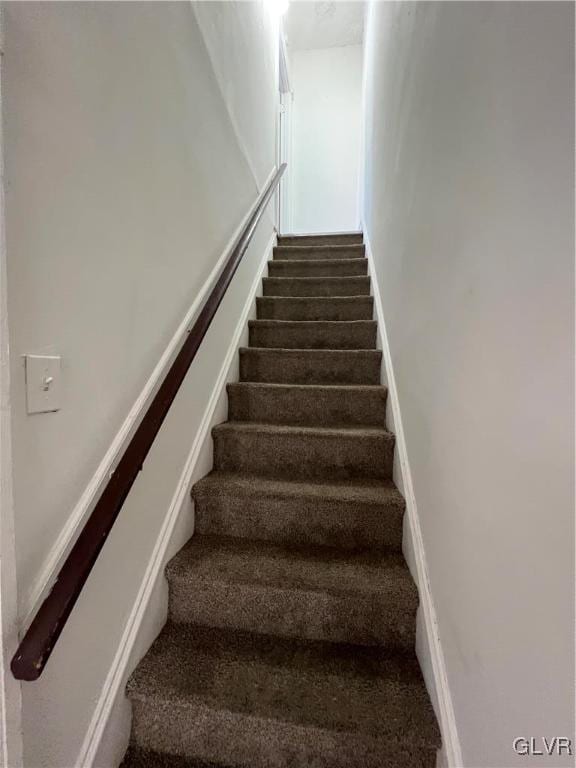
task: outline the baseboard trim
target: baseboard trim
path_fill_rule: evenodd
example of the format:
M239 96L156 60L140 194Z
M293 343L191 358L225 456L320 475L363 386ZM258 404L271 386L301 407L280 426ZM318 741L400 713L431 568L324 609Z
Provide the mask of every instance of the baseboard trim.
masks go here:
M129 671L130 659L152 595L159 580L163 575L171 538L180 515L186 504L194 481L195 469L203 452L208 449L215 414L218 403L223 394L240 345L241 338L246 328L250 312L254 306L259 285L276 238L275 232L267 244L243 308L241 316L226 353L200 426L196 434L149 562L139 591L128 619L115 656L103 685L102 690L75 765L84 768L94 768L110 717L119 696L123 696L123 690Z
M412 551L420 598L420 609L429 652L435 690L428 693L436 700L438 710L437 714L439 721L443 742L441 763L449 768L463 768L462 752L458 735L452 699L449 687L444 656L439 635L437 616L431 591L425 551L402 422L401 412L383 308L371 244L364 226L364 237L374 300L387 383L389 403L392 411L398 459L406 505L406 510L411 538Z
M257 199L230 238L214 267L166 348L105 454L61 531L23 602L20 613L23 617L20 626L20 637L26 631L38 609L50 590L71 548L94 507L109 477L122 457L124 450L138 427L149 404L155 395L163 379L193 324L205 298L213 286L228 255L244 226L254 211L257 204ZM274 166L262 188L268 185L276 171Z

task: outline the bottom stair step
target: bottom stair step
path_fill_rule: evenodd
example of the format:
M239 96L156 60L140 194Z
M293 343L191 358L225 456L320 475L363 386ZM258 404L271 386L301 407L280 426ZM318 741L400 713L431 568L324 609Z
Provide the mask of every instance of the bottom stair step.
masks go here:
M242 633L168 624L129 680L128 693L133 705L132 748L159 754L176 755L210 764L254 768L433 768L440 737L415 656L388 656L380 649L364 649L353 646L283 640ZM178 768L199 763L158 762L158 767Z

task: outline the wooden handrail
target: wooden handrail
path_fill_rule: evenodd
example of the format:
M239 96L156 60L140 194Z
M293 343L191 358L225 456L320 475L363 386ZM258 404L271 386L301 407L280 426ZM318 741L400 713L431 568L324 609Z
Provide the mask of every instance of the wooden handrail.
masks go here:
M159 388L60 570L54 585L37 612L21 641L11 663L11 669L15 678L28 681L36 680L40 676L120 511L193 360L230 283L249 244L266 206L274 192L286 167L284 162L258 198L255 209L231 248L230 254L215 284Z

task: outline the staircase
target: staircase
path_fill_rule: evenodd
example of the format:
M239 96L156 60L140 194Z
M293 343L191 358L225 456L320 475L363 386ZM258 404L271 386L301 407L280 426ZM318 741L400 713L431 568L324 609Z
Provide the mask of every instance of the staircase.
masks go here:
M127 768L225 766L248 768L433 768L440 737L414 652L417 591L401 554L403 499L391 481L394 438L385 428L386 389L380 385L381 352L376 350L376 326L362 235L280 237L257 303L257 319L249 323L249 347L240 350L240 382L228 385L229 421L214 428L214 470L195 485L196 534L168 565L169 621L130 679L127 693L133 704L132 742L123 764Z

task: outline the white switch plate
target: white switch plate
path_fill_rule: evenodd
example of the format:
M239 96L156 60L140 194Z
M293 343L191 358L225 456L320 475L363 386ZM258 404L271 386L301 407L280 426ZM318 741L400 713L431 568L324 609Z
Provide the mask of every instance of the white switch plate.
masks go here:
M26 382L27 410L28 414L58 411L61 407L61 360L60 356L25 355Z

